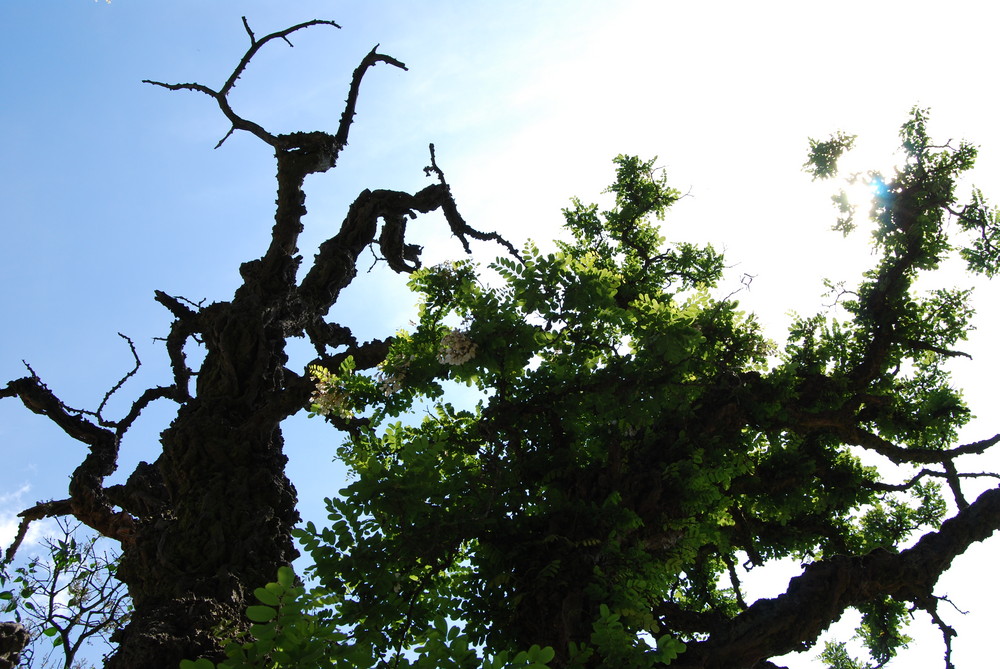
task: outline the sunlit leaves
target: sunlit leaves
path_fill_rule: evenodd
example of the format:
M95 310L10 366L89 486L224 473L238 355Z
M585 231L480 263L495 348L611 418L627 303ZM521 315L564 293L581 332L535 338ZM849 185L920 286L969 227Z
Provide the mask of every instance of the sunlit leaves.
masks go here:
M872 665L868 663L863 663L854 658L849 654L846 644L842 642L827 642L818 659L826 663L829 669L873 669Z
M961 254L971 271L993 277L1000 269L1000 213L996 207L989 206L980 190L974 188L970 202L956 216L959 226L973 235L969 245L961 249Z
M248 606L246 616L253 623L250 627L251 641L231 641L226 648L227 660L216 665L205 659L185 660L180 663L181 669L274 669L278 667L340 667L359 666L350 663L356 658L352 650L341 645L345 636L328 623L315 609L333 602L322 588L308 592L300 585L296 585L294 572L288 567L280 567L275 581L255 590L255 596L261 604Z
M305 526L297 535L316 563L310 572L326 598L323 629L345 635L345 643L328 645L327 657L367 666L470 667L531 666L644 667L667 663L702 637L702 628L683 622L701 616L728 621L745 607L735 567L792 556L801 559L899 549L916 531L939 524L946 508L937 483L916 478L890 486L858 456L861 449L887 450L894 463L947 449L970 414L946 371L971 325L970 293L962 288L916 292L919 275L936 269L957 246L944 226L957 217L962 231L981 235L964 253L990 273L997 216L978 197L965 209L955 203L958 175L970 168L976 152L967 145L934 145L926 135L926 113L916 110L902 131L904 162L890 177L871 171L850 177L873 198L870 220L876 259L857 285L828 282L840 312L795 318L782 349L765 338L757 321L715 290L725 268L722 256L709 246L669 242L658 224L679 196L652 162L619 155L608 210L575 199L564 212L568 236L547 253L528 243L518 260L502 257L490 265L491 281L472 263L447 263L412 273L411 286L420 298L419 320L396 337L376 377L342 369L326 383L346 391L344 405L368 421L337 452L354 476L338 497L328 500L329 527ZM880 663L904 642L898 603L875 598L865 609L860 638ZM827 142L812 141L808 170L817 178L829 177L854 138L839 132ZM267 586L249 617L265 627L282 618L287 603ZM839 646L829 646L823 657L839 668L861 667ZM444 389L457 380L479 392L443 403ZM842 231L856 224L853 202L839 196ZM683 614L677 621L661 611L665 602Z
M837 162L844 152L852 148L856 139L856 135L848 135L841 131L837 131L829 140L821 141L809 138L810 151L808 161L803 165L803 169L812 175L814 180L830 178L837 174Z

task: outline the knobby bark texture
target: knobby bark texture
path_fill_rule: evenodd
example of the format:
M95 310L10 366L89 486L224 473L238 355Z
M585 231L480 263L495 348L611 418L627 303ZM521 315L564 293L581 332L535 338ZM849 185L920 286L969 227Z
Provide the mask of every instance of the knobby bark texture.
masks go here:
M247 626L243 613L255 589L274 579L278 568L297 557L290 533L297 520L295 489L286 476L281 421L308 406L314 385L306 369L290 369L285 349L289 337L307 337L316 349L313 363L334 370L348 354L360 369L371 369L384 359L390 341L357 342L348 326L326 321L328 311L355 276L362 251L375 245L393 271L408 272L419 266L420 247L406 243L406 226L416 215L439 209L468 252L469 238L499 242L515 255L516 251L496 234L476 232L462 219L431 146L429 174L436 182L415 193L381 190L364 190L350 207L338 233L319 247L314 263L299 282L297 242L306 212L303 185L306 176L331 170L347 143L363 78L377 63L405 69L404 63L372 49L353 73L337 131L273 134L234 112L227 97L259 49L311 26L337 26L331 21L309 21L258 39L244 19L250 46L225 84L217 90L200 84L147 82L170 90L199 92L213 98L232 126L220 145L236 130L248 132L273 147L277 166L276 213L270 244L262 256L241 265L242 283L230 300L202 306L157 290L154 298L175 317L165 341L172 369L171 383L143 391L123 418L112 420L103 415L108 400L136 370L111 389L95 411L76 410L64 404L33 370L0 389L0 397L15 397L86 447L86 455L72 476L67 498L41 502L22 512L17 537L5 556L11 560L32 521L53 516L72 516L122 545L119 578L127 584L135 606L131 623L117 634L118 649L105 666L113 668L175 669L182 658L221 658L221 638L240 634ZM1000 527L1000 489L993 489L969 504L958 494L960 513L905 552L831 557L808 566L780 597L756 602L731 619L664 606L656 615L701 636L670 667L697 668L774 667L767 659L808 645L848 607L885 594L934 612L933 586L953 558ZM850 402L870 401L860 394L885 360L889 335L877 332L852 384L857 393L842 412L783 415L778 428L805 433L821 429L896 460L949 464L954 455L982 451L1000 440L1000 436L950 451L904 452L859 427L847 417ZM159 399L177 403L177 416L161 436L161 453L153 463L140 463L122 485L104 485L116 470L120 441L144 409ZM577 609L580 593L568 592L555 613L538 604L539 616L562 622L563 628L535 623L529 633L549 633L556 644L588 635ZM206 349L197 372L187 365L184 346L193 339ZM747 422L732 412L713 421L717 429ZM647 495L634 506L667 504L657 496ZM901 272L887 274L883 293L900 280ZM350 420L332 419L347 431L357 427Z
M19 664L22 652L30 642L30 634L25 626L15 622L2 622L0 626L0 669L13 669Z
M212 96L233 126L221 143L236 129L250 132L274 148L277 165L277 201L271 243L262 257L241 265L242 283L230 300L203 307L157 290L154 298L175 317L166 340L173 373L172 384L145 390L125 417L115 421L104 417L104 405L134 370L112 389L95 412L71 409L34 373L6 384L0 397L17 397L32 411L47 417L88 449L72 477L68 498L42 502L22 512L18 536L5 557L12 558L32 520L69 514L122 545L119 578L127 584L135 609L131 623L117 634L118 649L105 666L114 669L175 669L182 658L221 658L220 638L238 633L254 589L274 580L278 568L297 557L290 533L298 519L295 490L285 474L281 420L307 407L314 385L306 369L287 368L286 339L307 336L317 351L313 363L335 369L347 355L353 355L359 369L374 368L384 357L389 341L357 342L348 327L324 320L342 290L355 278L358 255L375 244L390 267L402 273L419 267L420 247L405 243L406 223L418 214L440 209L468 251L468 238L501 240L497 235L478 233L462 221L431 147L431 166L425 169L437 182L414 194L384 190L363 191L350 208L338 233L321 246L313 265L299 284L297 242L305 213L304 177L331 169L347 143L363 76L379 62L406 70L404 63L372 49L354 71L338 131L275 135L236 114L226 97L261 46L313 25L337 26L331 21L309 21L258 39L244 19L251 46L223 87L216 91L200 84L148 83L174 90L191 90ZM106 486L103 481L116 470L120 440L146 406L163 398L178 403L177 416L161 436L162 452L153 463L140 463L123 485ZM183 347L193 338L207 352L197 373L187 365Z

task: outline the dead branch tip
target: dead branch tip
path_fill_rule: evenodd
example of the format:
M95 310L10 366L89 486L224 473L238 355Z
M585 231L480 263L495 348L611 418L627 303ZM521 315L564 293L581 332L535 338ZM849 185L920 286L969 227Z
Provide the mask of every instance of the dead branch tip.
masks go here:
M241 18L245 29L250 39L252 45L256 44L256 39L254 34L250 27L246 16L242 16Z

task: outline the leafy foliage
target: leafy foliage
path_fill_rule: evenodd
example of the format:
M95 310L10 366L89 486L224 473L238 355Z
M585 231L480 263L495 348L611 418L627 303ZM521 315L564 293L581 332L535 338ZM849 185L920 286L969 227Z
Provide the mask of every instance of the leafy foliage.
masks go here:
M0 587L10 584L14 589L0 591L4 613L13 613L16 620L26 625L32 635L32 646L25 655L22 667L83 667L76 658L85 646L110 648L110 636L130 618L131 604L123 584L113 578L118 556L98 550L98 536L78 537L79 524L73 525L59 520L60 534L42 540L48 554L32 557L27 563L13 570L13 577L5 572L0 575Z
M829 140L823 141L809 139L810 150L807 162L803 166L806 171L812 175L814 179L825 179L837 176L837 162L843 154L853 148L856 139L855 135L848 135L842 132L836 132Z
M489 268L500 280L489 285L477 265L460 261L414 272L410 283L422 301L414 331L399 333L377 374L316 371L319 381L337 389L336 410L364 425L338 452L355 477L328 505L330 526L306 525L297 535L313 560L314 590L292 587L288 572L248 612L258 641L231 648L228 667L293 665L320 666L466 667L487 666L650 667L669 664L746 610L737 566L751 569L784 556L806 561L900 549L917 531L939 526L945 511L941 479L964 504L951 446L970 414L946 369L973 316L966 290L915 291L916 279L956 250L974 272L995 273L997 218L976 192L969 206L956 205L956 181L975 161L972 146L934 146L927 137L925 111L915 109L901 131L904 162L890 178L874 172L873 241L880 258L839 304L849 318L840 322L823 312L796 320L780 350L733 298L716 295L726 265L713 247L665 242L658 224L679 195L650 161L619 155L609 209L575 200L564 212L569 237L548 254L529 244L518 261L500 257ZM860 637L880 667L903 645L907 602L875 594L863 604ZM840 133L828 142L811 141L810 172L828 178L854 139ZM893 485L858 456L863 449L889 458L910 481ZM832 667L861 667L837 644L822 654ZM962 247L945 229L951 220L979 235ZM471 387L460 407L440 399L454 382ZM430 404L419 421L415 409Z

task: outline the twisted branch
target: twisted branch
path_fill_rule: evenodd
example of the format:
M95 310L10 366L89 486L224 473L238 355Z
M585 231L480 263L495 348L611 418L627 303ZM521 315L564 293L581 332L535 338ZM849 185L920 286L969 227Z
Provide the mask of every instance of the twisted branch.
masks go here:
M896 553L878 549L864 556L836 556L808 565L801 575L791 580L785 593L773 599L759 600L729 622L715 629L706 640L689 644L687 650L670 665L672 669L731 669L750 668L760 661L795 651L815 642L821 632L838 619L846 609L881 596L914 602L927 611L927 603L933 599L932 590L941 574L949 568L953 559L968 549L973 543L985 540L1000 528L1000 487L984 493L973 503L942 524L940 530L926 534L913 548Z
M282 39L291 46L291 42L287 39L288 35L301 29L315 25L329 25L340 28L335 22L327 20L312 20L268 35L260 40L256 39L245 17L243 17L243 24L250 38L251 45L223 86L217 92L206 85L194 83L169 84L157 81L145 79L144 83L172 90L189 90L203 93L215 99L221 110L233 126L214 148L219 148L236 129L248 131L276 149L287 148L280 138L268 132L261 126L237 115L228 102L228 95L255 55L264 45L275 39Z

